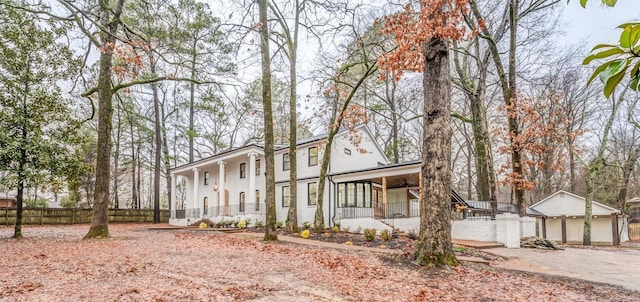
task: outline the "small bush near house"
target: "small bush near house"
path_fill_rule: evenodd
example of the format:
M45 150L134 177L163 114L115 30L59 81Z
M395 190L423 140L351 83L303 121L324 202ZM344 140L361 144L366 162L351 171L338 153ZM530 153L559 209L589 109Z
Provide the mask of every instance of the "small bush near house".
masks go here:
M306 229L304 230L300 233L300 236L305 239L308 239L310 236L310 230Z
M284 223L279 221L277 222L276 223L276 227L278 228L282 228L283 224Z
M410 229L407 233L407 237L410 239L415 240L418 238L418 235L415 229Z
M332 229L333 234L334 233L338 233L340 232L340 228L338 226L334 226Z
M199 225L199 229L207 229L208 225L204 222L201 222Z
M385 241L389 241L392 237L392 232L389 230L385 229L380 232L380 237Z
M311 228L311 226L312 226L310 222L306 221L302 223L302 225L303 229L307 230Z
M251 218L245 218L244 220L247 228L250 224L251 224L252 220Z
M244 220L240 220L237 224L237 227L241 229L242 229L246 228L247 224L248 223Z
M258 228L262 228L263 226L263 222L259 220L258 219L255 223L255 227Z
M372 242L375 241L376 231L377 233L376 229L364 229L364 234L366 241Z

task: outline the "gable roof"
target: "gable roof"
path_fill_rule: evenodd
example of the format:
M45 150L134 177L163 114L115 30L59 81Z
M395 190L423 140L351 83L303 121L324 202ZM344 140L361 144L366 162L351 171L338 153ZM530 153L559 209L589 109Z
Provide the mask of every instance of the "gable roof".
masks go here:
M584 215L584 206L582 205L578 206L574 201L573 205L568 203L572 202L568 199L564 198L562 200L564 204L557 203L552 206L548 206L546 205L549 201L556 200L560 197L565 195L584 204L586 198L563 190L559 190L536 203L528 207L546 216L569 215L573 215L575 216ZM609 215L615 213L621 213L621 211L609 206L603 204L596 201L592 201L593 209L593 215Z

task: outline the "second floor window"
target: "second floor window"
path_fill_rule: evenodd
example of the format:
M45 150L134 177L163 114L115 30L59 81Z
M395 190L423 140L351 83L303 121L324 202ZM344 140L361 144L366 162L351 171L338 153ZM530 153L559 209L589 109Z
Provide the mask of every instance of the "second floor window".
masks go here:
M316 166L318 163L318 148L316 147L312 147L308 149L309 156L308 159L308 165L311 166Z
M208 185L209 183L209 173L210 172L206 171L204 173L204 185Z
M240 166L240 178L245 178L246 176L246 163L241 163Z
M289 157L289 153L285 153L284 155L283 153L283 171L287 171L290 170L290 164Z
M260 169L261 171L260 164L260 159L256 159L255 164L256 166L255 171L255 175L258 176L260 175Z

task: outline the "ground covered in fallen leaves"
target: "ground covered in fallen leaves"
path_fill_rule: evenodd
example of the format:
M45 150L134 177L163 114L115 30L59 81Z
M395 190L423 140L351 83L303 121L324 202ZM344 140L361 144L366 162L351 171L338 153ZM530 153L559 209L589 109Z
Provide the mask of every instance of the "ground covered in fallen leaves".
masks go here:
M407 264L399 259L389 259L373 253L326 249L283 243L264 243L254 238L243 238L241 234L227 234L190 230L168 231L148 230L149 225L110 225L111 239L81 240L88 229L87 225L35 227L28 226L23 229L24 239L3 239L12 235L12 228L0 227L0 301L300 301L639 301L640 294L617 287L564 278L500 270L478 266L464 266L438 272L422 270Z

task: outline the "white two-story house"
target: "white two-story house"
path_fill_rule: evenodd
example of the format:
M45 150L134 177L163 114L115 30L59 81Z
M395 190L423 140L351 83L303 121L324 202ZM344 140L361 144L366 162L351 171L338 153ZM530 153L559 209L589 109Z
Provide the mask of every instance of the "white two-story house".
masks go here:
M344 131L337 134L331 147L332 151L325 187L323 207L326 226L333 226L336 222L354 227L383 229L390 228L395 220L403 218L414 218L412 223L417 223L421 178L419 161L391 165L369 130L366 126L358 126L355 131ZM246 218L264 221L265 201L264 149L261 145L251 144L171 169L172 191L172 211L170 225L190 225L202 219L219 220L225 217ZM291 202L296 202L298 210L298 223L313 222L317 204L317 193L321 162L327 139L326 135L301 139L297 143L297 200L290 200L289 167L289 149L285 146L276 147L275 153L276 203L277 221L285 222Z

